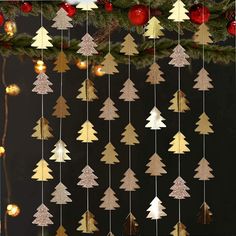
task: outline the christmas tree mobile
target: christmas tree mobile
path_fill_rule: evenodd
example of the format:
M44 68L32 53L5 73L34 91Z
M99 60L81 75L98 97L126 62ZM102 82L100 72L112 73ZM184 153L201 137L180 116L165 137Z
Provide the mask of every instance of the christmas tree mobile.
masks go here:
M159 38L159 37L164 35L162 31L163 29L164 28L160 25L160 21L154 16L148 21L148 23L146 27L146 33L145 31L144 36L151 38L149 39L154 39Z
M185 7L185 5L181 0L177 0L173 5L173 7L170 11L170 13L173 13L167 18L176 22L183 22L184 20L188 20L189 18L188 14L188 10Z
M205 68L202 68L198 73L198 77L194 80L196 83L193 88L198 89L200 91L208 91L208 90L213 88L213 85L211 83L212 81L210 77L209 78L209 73L207 72Z
M186 98L186 95L180 90L179 90L174 94L174 98L170 101L171 105L168 109L173 111L174 112L182 112L180 113L190 110L189 105L188 107L189 102Z
M48 32L43 26L36 32L36 36L33 39L34 42L30 45L33 47L36 47L38 49L47 49L49 47L53 47L52 43L50 42L52 39L49 35L48 37Z
M87 120L82 126L82 128L79 132L78 130L79 137L78 135L77 140L82 141L84 143L93 143L91 142L96 141L99 139L96 136L97 132L92 128L94 127L91 122Z
M104 119L105 120L110 120L108 121L115 120L117 118L119 118L119 115L117 113L118 110L117 109L114 105L114 103L109 96L106 100L105 99L104 106L99 110L102 112L99 117L100 118Z
M105 164L109 164L110 165L114 164L119 163L119 161L117 157L118 155L116 151L115 152L115 147L113 146L111 142L110 142L105 146L105 150L102 153L103 157L101 159L102 162L105 162Z
M173 152L175 154L185 154L183 153L188 152L190 151L188 147L187 146L189 143L185 140L185 136L180 132L179 132L172 138L174 138L172 142L170 142L171 146L168 151Z
M121 90L120 92L122 93L120 97L118 98L121 99L127 102L132 102L136 100L137 99L139 99L139 96L135 93L137 93L137 89L134 86L134 84L131 79L127 79L124 84L124 86Z
M91 37L89 33L86 33L82 38L82 40L80 44L79 45L80 49L76 52L82 54L84 56L91 56L98 53L95 48L96 46L97 48L97 44L95 43L93 38Z
M106 74L110 74L111 75L117 73L118 73L118 71L116 67L119 65L115 62L115 58L110 54L112 53L108 53L105 57L103 62L101 63L102 65L102 69Z
M79 231L82 231L82 233L91 234L92 234L97 231L98 231L97 224L96 220L95 220L94 216L90 211L86 211L82 216L82 218L79 222L80 226L76 229Z
M160 67L157 63L153 63L150 67L150 69L148 73L147 72L148 77L146 81L148 83L153 84L151 85L159 84L160 84L160 83L165 81L166 80L162 77L163 73L160 69Z
M136 134L135 129L130 122L125 128L125 130L122 134L123 138L122 137L121 142L126 144L127 145L134 145L139 143L138 138L137 140L138 135Z
M117 202L118 200L115 195L115 193L110 187L105 191L104 196L101 200L103 202L100 206L100 208L104 208L106 210L115 210L115 209L120 207L118 203Z
M59 97L56 102L56 105L54 107L54 111L52 115L58 118L67 118L65 117L70 116L70 114L68 110L69 110L69 106L68 106L66 101L64 97L63 96L59 96Z
M167 173L164 168L165 166L165 165L162 161L162 160L158 154L156 153L154 153L150 158L150 162L146 165L148 168L145 173L150 174L152 176L160 176Z
M47 181L54 178L53 177L50 173L53 171L48 167L49 164L43 159L41 159L37 164L37 166L33 171L35 174L30 178L34 179L38 181Z
M209 162L204 158L202 158L198 164L198 167L194 170L197 172L194 177L195 178L197 178L202 181L207 181L211 179L212 178L214 178L213 174L210 172L212 172L212 168L209 166Z
M52 132L51 134L52 130L52 129L49 125L49 123L47 119L42 117L37 121L37 126L36 126L32 129L35 131L32 135L32 137L38 139L42 140L46 140L53 137Z
M171 188L172 192L169 195L169 196L179 200L184 199L188 197L190 197L189 193L186 191L190 189L184 184L186 183L180 176L174 181L174 185Z
M201 45L206 45L214 42L212 41L211 37L212 35L210 34L209 29L205 23L204 23L200 25L197 32L195 34L193 38L195 40L193 41Z
M211 133L214 133L214 131L213 131L211 122L209 121L209 117L207 116L205 112L204 113L203 112L199 118L199 121L196 123L197 127L195 130L195 132L198 132L203 135L207 135Z
M53 198L52 197L51 202L53 202L57 204L63 205L73 201L69 197L71 194L67 191L67 187L65 185L60 182L55 188L55 190L52 194Z
M89 166L88 165L82 170L82 174L79 177L80 181L79 179L78 185L83 187L84 188L93 188L94 186L98 186L98 184L96 180L97 179L99 178L94 174L94 170Z
M44 73L42 71L39 75L38 73L37 80L33 83L35 86L32 91L33 92L34 92L38 94L43 95L53 92L53 90L49 87L53 84L48 80L48 76Z
M158 107L155 107L151 110L150 115L147 119L147 121L149 121L146 125L145 127L149 128L153 130L158 130L167 126L162 122L165 120L161 115L161 112L156 108Z
M55 62L53 63L55 64L54 71L58 72L59 73L63 73L71 69L69 67L68 65L69 61L68 61L64 52L62 51L60 52L59 53Z
M149 218L153 220L157 220L163 218L161 217L167 216L165 212L164 213L165 208L162 204L162 203L158 197L155 197L151 203L150 204L151 206L146 210L150 213L147 216L147 218Z
M55 22L52 26L53 28L57 28L59 30L68 30L66 29L71 28L74 26L70 23L72 20L68 15L68 13L63 9L65 8L61 7L60 8L56 14L56 17L52 20Z
M169 56L173 59L169 62L169 64L174 66L175 67L183 67L187 65L190 65L190 63L186 60L190 57L185 53L185 49L179 44L173 49L173 53Z
M31 223L38 225L36 226L45 227L49 225L53 224L52 220L49 218L52 218L52 216L49 212L49 209L43 204L42 204L37 208L37 212L34 214L35 220Z
M126 191L135 191L141 187L137 184L138 180L135 176L135 174L130 168L125 172L124 177L121 181L123 183L120 187L120 189L124 189Z
M97 92L94 86L94 84L91 80L87 79L82 83L82 87L79 90L79 94L76 98L83 100L81 101L86 101L87 103L87 101L91 102L99 98L97 97L96 92Z
M61 140L59 140L54 146L56 147L51 151L53 154L50 158L50 160L54 160L56 162L64 162L68 160L71 160L71 158L66 154L71 153L66 149L67 145Z

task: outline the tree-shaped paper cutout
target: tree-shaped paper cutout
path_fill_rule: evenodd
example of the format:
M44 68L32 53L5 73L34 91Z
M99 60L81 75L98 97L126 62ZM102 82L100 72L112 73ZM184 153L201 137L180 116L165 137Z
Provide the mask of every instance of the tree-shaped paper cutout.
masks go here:
M134 84L131 79L127 79L124 84L123 88L119 91L122 93L120 97L118 98L121 99L127 102L131 102L137 100L135 99L139 99L139 97L136 93L138 92L134 85Z
M98 53L96 49L94 49L98 46L97 45L94 41L94 40L90 34L88 33L86 33L82 38L82 40L79 44L80 49L76 52L82 54L84 56L91 56Z
M139 231L139 226L134 215L132 213L128 213L130 214L126 217L125 222L123 226L124 235L129 236L134 236L138 235Z
M208 161L204 158L202 158L198 164L198 167L194 170L197 172L194 177L195 178L196 178L202 181L207 181L211 179L212 178L214 178L214 176L211 172L213 171L211 167L208 165L210 165Z
M125 38L124 37L124 41L121 45L122 47L120 52L123 53L128 56L132 56L139 53L137 49L138 46L137 45L135 42L134 38L130 35L132 34L127 34Z
M115 60L115 58L110 54L112 53L108 53L104 58L104 60L101 64L102 66L102 70L107 74L112 74L117 73L119 72L116 67L118 66L118 65Z
M64 7L59 7L61 8L57 11L56 16L57 17L53 18L54 24L52 26L53 28L57 28L59 30L66 30L73 27L74 26L70 23L72 20L68 15L68 13L62 8Z
M145 120L149 121L146 125L146 126L144 127L149 128L153 130L161 130L159 129L163 128L167 126L162 122L165 120L161 115L161 112L156 108L158 107L153 107L152 111L151 109L150 116Z
M52 221L50 218L54 217L49 213L49 209L43 204L42 204L37 208L37 212L34 215L35 218L33 222L32 223L37 225L38 226L45 227L54 223Z
M175 22L183 22L184 20L188 20L190 19L187 13L188 13L188 11L185 7L185 5L181 0L177 0L173 5L173 8L168 12L173 13L167 18L174 21Z
M157 63L153 63L150 67L148 74L147 72L148 79L147 77L146 82L152 84L152 85L156 84L160 84L160 82L164 82L166 80L162 77L163 73L160 69L160 67Z
M95 219L95 217L90 211L86 211L82 216L82 218L79 222L80 226L77 229L77 231L82 231L82 233L91 234L92 234L97 231L99 231L99 229L97 227L97 223Z
M116 236L111 232L110 232L106 235L109 236Z
M91 80L87 79L83 81L82 86L78 91L79 91L79 95L75 98L81 99L82 101L86 101L87 103L87 101L91 102L95 100L96 99L98 99L98 96L96 94L97 90L95 89L94 84Z
M200 120L196 123L197 127L195 130L195 132L198 132L203 135L209 135L210 133L214 133L213 129L212 128L213 125L212 124L209 120L209 118L205 112L204 112L200 115L199 119Z
M38 74L36 81L32 84L36 86L32 89L32 92L34 92L38 94L43 95L47 94L51 92L53 92L53 90L49 87L53 84L48 80L48 76L45 73L41 72L42 73Z
M82 141L84 143L93 143L91 142L96 141L99 139L96 137L97 131L92 127L94 127L92 123L88 120L87 121L86 120L82 126L81 125L82 129L78 131L79 137L78 135L77 140Z
M164 35L162 31L163 27L161 25L159 20L154 16L148 21L148 23L146 27L146 33L145 31L144 36L151 38L149 39L159 38L159 37Z
M94 11L92 10L98 8L98 7L95 3L98 1L94 0L78 0L77 3L78 1L78 5L75 7L78 8L84 11Z
M55 190L51 195L54 197L51 200L51 202L62 205L66 204L73 201L71 199L69 196L71 195L67 190L67 188L64 184L60 182L55 188Z
M173 59L169 62L169 64L174 66L175 67L183 67L187 65L190 65L190 63L186 60L190 57L185 53L185 49L179 44L173 49L173 53L169 57Z
M115 193L109 186L104 193L104 197L101 199L102 203L100 206L100 208L104 208L104 210L115 210L120 207L118 203L117 204L118 199L115 195Z
M174 230L170 233L170 235L175 236L188 236L191 235L187 232L186 227L183 223L179 222L174 226Z
M197 32L195 34L193 38L194 42L195 42L201 45L205 45L213 43L212 39L211 38L212 35L210 34L209 29L205 23L202 23L199 27Z
M71 115L68 110L69 110L69 105L68 107L66 99L63 96L59 96L59 97L56 102L56 104L53 109L54 109L54 111L52 115L58 118L66 118L66 117Z
M117 113L118 109L114 106L114 102L112 101L110 97L108 97L103 104L105 105L99 110L102 112L99 117L100 118L106 120L116 120L114 119L119 118L119 115Z
M200 208L200 211L198 215L198 223L201 224L210 224L212 221L213 214L212 213L210 210L210 208L206 202L203 202L203 203Z
M178 90L174 95L173 99L171 100L170 101L171 105L168 109L173 111L174 112L180 112L182 113L187 111L190 110L190 107L188 106L189 102L186 97L185 93L180 90Z
M37 121L37 125L32 129L35 131L32 135L33 138L36 138L42 140L42 139L47 140L50 138L54 137L53 136L51 132L52 132L52 128L49 125L49 123L47 119L43 117L42 117Z
M118 155L116 151L115 152L115 147L113 146L111 142L110 142L105 146L105 150L102 153L103 157L101 159L102 162L105 162L105 164L109 164L110 165L115 164L120 162L117 158Z
M150 160L146 166L148 167L148 168L145 173L150 174L152 176L162 176L162 175L167 173L164 168L165 166L165 165L162 161L161 157L156 153L155 153L150 157L149 161Z
M60 53L59 51L56 61L54 63L55 66L53 70L59 73L63 73L71 69L69 67L68 64L69 62L67 58L66 59L66 55L62 50Z
M191 196L189 195L190 194L186 191L190 189L184 184L186 183L180 176L176 178L174 182L174 185L170 188L172 191L169 195L169 196L174 198L175 199L181 200Z
M55 148L51 151L53 154L50 158L50 160L54 160L56 162L64 162L68 160L71 160L71 158L66 154L70 153L69 150L66 149L67 145L61 140L59 140L54 146Z
M59 229L58 227L56 234L57 232L56 236L68 236L66 233L66 232L65 228L61 225L60 224Z
M153 220L157 220L162 218L163 217L168 215L163 211L166 209L162 204L162 203L158 197L155 197L151 203L150 202L150 206L147 210L149 213L146 218L149 218Z
M185 136L180 132L179 132L173 137L173 141L171 142L170 143L171 146L168 151L171 152L173 152L175 154L184 154L186 152L190 152L190 150L187 146L189 143L185 140Z
M125 191L135 191L141 187L136 183L138 183L138 179L135 177L135 173L129 168L124 174L124 178L121 180L122 184L120 187L120 189L123 189Z
M48 167L50 165L43 159L41 159L36 165L37 167L32 171L35 173L31 178L36 180L39 181L47 181L51 179L53 179L53 177L50 173L53 171Z
M122 134L123 138L121 140L122 143L125 143L125 145L134 145L139 143L139 142L137 138L138 136L136 132L135 133L135 128L133 127L131 123L130 123L125 127L125 131Z
M200 91L208 91L213 88L213 85L211 84L212 80L209 76L209 73L205 70L207 69L203 68L198 72L198 76L194 81L197 83L192 87L199 90Z
M97 179L99 178L94 174L94 170L88 165L87 164L83 170L82 169L82 173L79 177L79 181L77 185L82 186L84 188L93 188L94 186L98 186L98 184L96 180Z
M48 32L43 26L36 32L36 36L33 39L34 42L30 45L33 47L36 47L38 49L47 49L49 47L53 47L52 43L50 42L52 39L49 35L48 37Z

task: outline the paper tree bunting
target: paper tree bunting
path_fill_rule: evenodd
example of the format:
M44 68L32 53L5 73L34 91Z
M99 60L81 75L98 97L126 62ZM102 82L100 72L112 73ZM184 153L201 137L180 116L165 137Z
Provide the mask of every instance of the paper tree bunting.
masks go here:
M144 36L151 38L149 39L159 38L159 37L164 35L162 31L163 27L160 25L160 21L154 16L148 21L148 23L146 27L146 33L145 31Z
M193 38L195 40L193 41L201 45L206 45L214 42L212 41L211 36L213 36L209 33L209 29L205 23L204 23L200 25L197 32L195 34Z
M197 127L195 130L195 132L199 132L200 134L207 135L211 133L215 133L214 132L212 128L212 126L213 126L209 120L209 118L206 114L204 111L204 114L203 112L199 118L199 121L196 123Z
M190 189L184 184L186 183L179 175L179 178L178 176L174 182L174 185L170 188L172 191L169 195L169 196L174 198L175 199L181 200L191 196L189 195L190 194L186 191Z
M175 154L184 154L186 152L190 152L190 150L187 146L189 143L185 140L185 136L180 132L179 132L173 137L173 141L171 142L170 143L171 146L168 151L173 152Z
M99 7L94 3L98 2L95 0L79 0L77 1L78 3L79 4L75 7L81 9L84 11L93 11L91 10L95 9Z
M89 166L88 165L82 170L82 174L79 177L80 180L79 181L77 185L82 186L84 188L93 188L94 186L98 186L98 184L96 180L97 179L99 178L94 174L94 170Z
M53 109L54 109L54 111L52 115L58 118L67 118L65 117L70 116L70 114L68 110L69 110L69 106L68 106L66 101L64 97L63 96L59 96L59 97L56 102L56 104Z
M180 90L178 90L174 95L173 99L170 101L171 105L168 109L173 111L174 112L180 112L182 113L187 111L190 110L190 107L188 106L189 102L186 98L186 95Z
M130 214L126 217L125 222L123 226L124 230L124 235L129 236L133 236L138 235L139 231L139 226L136 220L136 219L132 213L128 213Z
M84 56L91 56L98 53L95 48L96 46L97 48L97 44L94 41L94 40L90 34L86 33L82 38L82 40L79 44L80 49L76 52L82 54Z
M170 235L175 236L188 236L191 235L187 232L186 227L185 225L180 222L179 222L174 226L174 230L170 233Z
M165 166L165 165L162 161L162 160L158 154L156 153L154 153L150 158L150 162L146 165L148 168L145 173L150 174L152 176L162 176L162 175L167 173L164 168Z
M57 231L57 232L56 236L68 236L66 233L66 232L65 228L61 225L60 225Z
M104 208L106 210L115 210L115 209L120 207L118 203L117 202L118 200L116 196L115 197L115 193L110 187L105 191L104 196L101 200L103 202L100 206L100 208Z
M202 158L198 164L198 167L194 170L197 172L194 177L195 178L196 178L202 181L206 181L212 179L210 178L214 178L214 176L211 172L213 171L211 167L209 166L209 162L204 158Z
M53 198L52 197L51 202L62 205L62 204L66 204L70 202L72 202L72 201L69 196L72 195L67 191L67 187L64 184L60 182L55 188L55 190L52 194Z
M99 231L97 227L97 223L95 219L93 214L89 211L87 211L82 215L82 219L79 222L80 226L77 229L77 231L82 231L84 233L88 234L92 234L97 231Z
M137 140L138 135L136 134L135 129L130 122L125 128L125 130L122 134L123 138L122 137L121 142L126 144L127 145L134 145L139 143L138 138Z
M47 119L43 117L42 117L37 121L37 125L32 129L35 131L32 135L33 138L36 138L42 140L42 139L47 140L50 138L54 137L53 136L51 132L52 132L52 128L49 125L49 123Z
M155 197L151 203L150 204L151 206L146 210L150 213L147 216L147 218L149 218L153 220L157 220L162 218L163 217L168 215L164 212L165 208L162 204L162 203L158 197Z
M51 85L53 84L48 80L48 76L44 73L40 73L37 77L37 80L33 83L35 86L32 91L33 92L37 93L38 94L43 95L47 94L51 92L52 92L54 91L50 88L50 84Z
M53 47L52 43L50 42L52 39L49 35L48 37L48 32L43 26L36 32L36 36L33 39L34 42L30 45L33 47L36 47L38 49L47 49L49 47Z
M49 213L49 209L43 204L42 204L37 208L37 212L34 215L35 219L32 223L37 225L38 226L44 227L49 225L53 224L52 220L50 218L54 217Z
M117 158L118 155L116 151L115 152L115 147L113 146L111 142L110 142L105 146L105 150L102 153L103 157L101 159L102 162L105 162L105 164L110 164L108 165L119 163L119 160Z
M110 97L108 97L103 104L105 105L99 110L102 112L99 117L100 118L104 119L105 120L116 120L114 119L119 118L119 115L117 113L118 109L114 106L114 102L112 101Z
M50 173L53 171L47 166L49 165L45 160L41 159L37 164L36 166L38 166L32 171L35 173L31 178L36 180L39 181L47 181L54 178L53 177Z
M147 72L148 78L147 77L146 82L152 84L152 85L156 84L160 84L160 82L164 82L166 80L162 77L163 73L160 69L160 67L157 63L153 63L150 67L150 69L148 73Z
M146 126L144 127L149 128L153 130L161 130L159 129L163 128L167 126L162 122L165 120L161 115L161 112L156 108L158 107L155 107L151 110L150 115L146 120L149 121L146 125Z
M107 74L114 74L119 72L116 67L119 65L115 62L115 59L109 52L105 57L103 62L101 63L102 65L102 70Z
M68 28L72 28L73 26L70 22L73 20L69 17L67 12L61 7L56 14L56 17L52 20L55 22L52 26L53 28L57 28L59 30L67 30Z
M83 101L87 101L91 102L98 98L96 94L97 91L96 90L94 86L94 84L91 80L87 79L82 83L82 87L79 90L79 95L75 98L81 99Z
M93 143L91 142L96 141L99 139L96 136L97 132L92 128L94 127L91 122L87 120L82 126L82 128L79 132L78 130L78 134L80 134L77 138L77 140L82 141L84 143Z
M118 98L121 99L127 102L131 102L137 100L135 99L139 99L139 96L135 93L137 93L137 89L134 86L134 84L131 79L127 79L124 84L124 86L121 90L120 92L122 93L120 97Z
M170 11L170 13L173 13L167 18L174 21L175 22L183 22L184 20L188 20L189 18L188 13L187 15L188 11L185 7L185 5L181 0L177 0L173 5L173 7Z
M121 181L123 183L120 187L120 189L124 189L124 191L135 191L141 187L137 184L138 180L135 176L135 174L130 168L125 172L124 177Z
M205 202L201 205L200 210L200 211L198 215L198 223L203 224L210 224L212 221L212 217L213 215L211 211L210 212L210 208L206 202Z
M169 62L169 64L174 66L175 67L183 67L187 65L190 65L190 63L186 60L190 57L185 53L185 49L179 44L173 49L173 53L169 56L173 59Z
M121 45L122 47L120 52L123 53L128 56L132 56L139 53L137 49L137 43L136 45L134 38L130 35L132 34L126 34L128 35L124 38L124 42Z
M71 158L66 154L70 153L69 150L66 149L67 145L61 140L59 140L54 146L56 147L51 151L53 154L50 158L50 160L54 160L56 162L64 162L68 160L71 160Z
M203 68L199 71L198 76L194 81L196 82L196 83L193 88L198 89L200 91L208 91L208 90L213 88L213 85L211 83L212 81L210 77L209 78L209 73Z
M59 73L63 73L71 69L69 67L68 65L69 61L68 61L64 52L62 51L60 52L59 53L55 62L54 63L55 66L53 70Z

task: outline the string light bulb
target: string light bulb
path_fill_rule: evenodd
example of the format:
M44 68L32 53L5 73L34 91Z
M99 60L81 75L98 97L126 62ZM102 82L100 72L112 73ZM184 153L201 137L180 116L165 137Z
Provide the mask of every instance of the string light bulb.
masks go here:
M105 73L102 69L102 66L100 65L95 65L93 68L93 72L96 76L101 77L105 75Z
M5 148L2 146L0 146L0 157L2 157L5 153Z
M37 60L34 67L35 71L37 74L41 73L45 73L47 68L45 64L42 60Z
M19 86L15 84L11 84L7 86L5 90L6 90L6 94L10 95L11 96L15 96L19 95L21 90Z
M87 65L88 66L86 61L81 61L79 58L76 63L76 65L79 69L83 70L87 69Z
M17 27L15 22L11 20L7 20L4 25L4 29L6 33L9 37L13 37L14 35L17 31Z
M18 205L14 204L8 204L7 207L7 214L12 217L17 217L19 215L21 210L20 209Z

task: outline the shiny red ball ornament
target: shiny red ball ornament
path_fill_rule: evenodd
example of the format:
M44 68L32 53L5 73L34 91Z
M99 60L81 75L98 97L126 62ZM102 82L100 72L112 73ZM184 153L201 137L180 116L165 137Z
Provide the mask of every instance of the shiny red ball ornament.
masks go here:
M30 2L22 2L20 6L21 11L25 13L28 13L32 11L32 3Z
M113 10L113 5L110 1L106 1L105 6L106 13L107 12L112 12Z
M140 26L146 24L148 20L149 16L149 12L148 8L144 5L143 5L139 4L141 5L136 5L130 8L129 12L128 13L128 17L131 23L136 26Z
M196 24L200 24L204 23L208 21L210 16L210 12L208 8L207 7L202 5L203 4L196 4L192 6L189 11L189 15L191 22L195 23Z
M234 20L230 21L227 25L227 30L229 34L235 36L236 34L236 20Z
M0 13L0 25L1 27L4 23L4 17L2 13Z
M60 6L61 7L66 11L68 16L71 17L73 17L76 13L76 7L67 3L61 3Z

